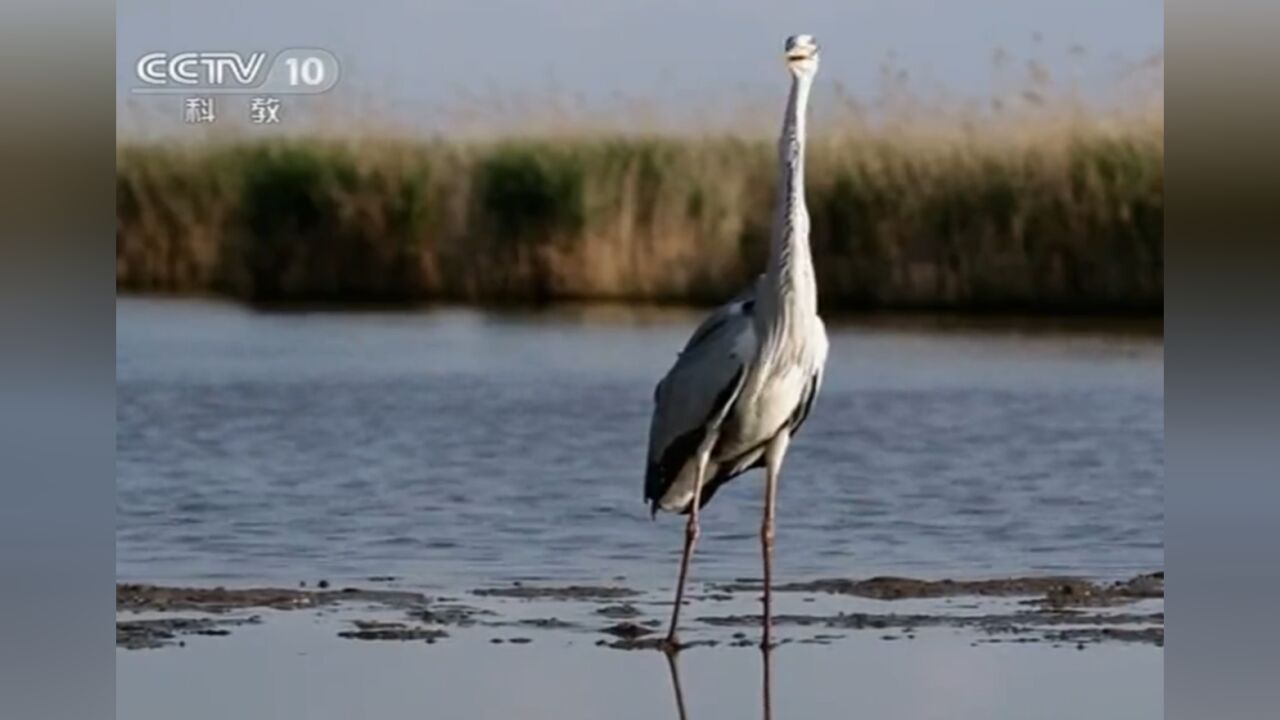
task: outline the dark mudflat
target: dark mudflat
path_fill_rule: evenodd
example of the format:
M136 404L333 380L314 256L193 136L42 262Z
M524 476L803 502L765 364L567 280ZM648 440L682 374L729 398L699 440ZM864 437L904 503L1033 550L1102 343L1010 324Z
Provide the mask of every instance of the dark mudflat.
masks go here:
M599 608L594 612L600 615L611 618L633 618L641 616L642 612L633 605L627 604L612 605Z
M1017 637L1022 642L1069 642L1096 643L1106 641L1138 642L1162 645L1164 636L1164 613L1132 614L1064 614L1048 612L1022 612L1018 613L976 615L840 613L833 615L774 615L774 627L808 627L832 630L898 630L902 635L880 635L884 640L911 639L917 628L944 627L973 630L990 637ZM698 617L696 622L717 627L759 628L761 621L759 614ZM830 634L814 636L814 642L826 643L835 638ZM1114 626L1143 625L1137 629Z
M332 604L362 602L389 607L410 608L426 606L427 597L417 592L347 588L337 590L308 590L273 588L256 588L234 589L222 588L168 587L144 584L117 584L117 611L192 611L219 613L254 608L285 610L319 607Z
M314 590L278 588L222 588L168 587L144 584L117 584L117 613L205 613L215 617L175 617L117 620L117 646L128 649L144 649L183 644L181 637L188 635L226 635L231 627L262 622L260 616L236 617L248 611L257 610L291 611L351 605L404 612L407 620L413 623L355 620L351 629L338 632L339 637L362 640L424 641L430 643L449 636L442 626L462 627L477 624L476 616L493 615L491 611L454 603L432 603L425 595L415 592L351 588Z
M650 628L630 622L621 622L614 625L608 626L601 631L625 640L634 640L644 636L653 634L655 631Z
M340 608L400 613L401 619L348 619L338 636L357 640L422 641L432 643L451 636L445 628L489 627L599 633L609 636L595 644L621 649L670 649L656 631L664 622L670 603L646 598L618 603L643 593L623 586L515 586L472 590L474 596L495 599L490 608L431 599L420 593L400 590L250 588L234 589L118 584L117 613L203 613L215 617L120 618L117 622L117 646L131 650L181 644L183 635L226 635L234 626L260 622L259 615L245 616L249 611ZM1164 573L1155 572L1108 584L1074 577L1022 577L975 580L921 580L908 578L828 579L778 585L775 590L782 593L824 594L881 600L943 599L947 606L911 613L867 612L784 613L773 616L775 627L814 628L815 635L781 640L824 645L845 636L844 631L871 630L884 640L914 639L917 628L955 628L976 633L978 642L1044 642L1079 646L1104 642L1164 644L1164 615L1159 604L1127 612L1122 606L1164 597ZM762 617L755 613L694 616L687 622L695 628L742 628L728 639L700 639L682 646L752 646ZM572 617L508 617L526 604L507 600L578 602L584 604L569 611ZM754 600L761 587L745 580L715 588L699 597L709 601ZM950 598L969 597L1022 600L952 604ZM602 617L616 621L603 627L591 620ZM528 642L530 638L507 638L508 643ZM650 605L660 617L644 617Z
M173 644L184 644L182 637L191 635L214 636L230 635L229 627L257 624L261 621L257 615L248 618L228 619L196 618L180 617L124 621L118 621L116 625L116 646L128 649L151 649Z
M1016 597L1042 595L1036 602L1060 606L1120 604L1138 599L1164 597L1164 573L1160 571L1105 585L1077 577L1023 577L967 581L946 579L933 581L896 577L875 577L863 580L836 578L778 585L773 588L775 592L792 592L838 594L881 600L936 598L968 596L991 597ZM757 581L741 581L718 587L729 592L760 591L762 586Z
M408 626L403 623L371 621L354 621L356 629L338 633L339 637L364 640L424 641L428 643L432 643L442 638L448 637L448 633L441 629L418 626Z
M476 589L472 591L476 596L524 599L555 600L612 600L640 596L640 591L618 586L565 586L561 587L531 586L515 584L509 587Z

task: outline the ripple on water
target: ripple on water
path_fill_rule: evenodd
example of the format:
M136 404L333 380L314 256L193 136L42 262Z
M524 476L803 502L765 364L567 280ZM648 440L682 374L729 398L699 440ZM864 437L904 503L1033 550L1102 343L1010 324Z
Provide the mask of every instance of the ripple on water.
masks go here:
M123 301L118 306L117 571L124 577L268 576L283 570L292 577L387 574L431 580L500 580L517 575L579 580L620 573L656 584L669 585L684 518L651 518L640 497L651 390L691 327L689 318L619 326L556 318L477 324L456 313L261 315L234 308L177 302ZM899 571L946 574L958 568L1016 572L1043 567L1102 575L1163 565L1163 353L1158 339L908 332L831 325L831 358L822 396L796 442L780 485L778 567L835 576ZM697 573L708 579L758 573L761 478L752 473L727 485L705 512ZM349 347L333 339L359 336Z

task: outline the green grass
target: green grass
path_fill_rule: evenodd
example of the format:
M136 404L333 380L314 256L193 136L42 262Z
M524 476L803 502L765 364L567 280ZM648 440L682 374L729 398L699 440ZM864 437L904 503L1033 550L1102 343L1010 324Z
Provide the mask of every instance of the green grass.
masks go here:
M726 299L763 268L777 165L772 140L734 137L649 137L619 134L461 142L427 141L244 140L195 146L124 144L117 162L117 282L122 292L217 293L256 302L356 302L609 300L632 302L712 303ZM1120 127L1059 128L1025 137L921 137L849 133L811 138L808 190L815 261L824 308L1160 314L1163 294L1163 127L1132 122Z

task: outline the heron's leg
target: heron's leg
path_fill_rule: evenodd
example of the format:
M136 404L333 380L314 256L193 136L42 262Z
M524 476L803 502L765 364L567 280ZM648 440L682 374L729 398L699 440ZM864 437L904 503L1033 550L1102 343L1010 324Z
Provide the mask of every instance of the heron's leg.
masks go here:
M698 521L701 491L705 472L711 450L716 438L710 433L699 447L696 458L695 480L692 502L687 523L684 545L670 627L667 639L667 650L674 650L678 648L677 636L678 618L682 604L685 584L693 550L700 532Z
M771 646L771 603L772 563L777 485L783 459L789 444L790 432L784 429L770 443L766 451L766 491L761 533L763 568L763 634L761 646L767 650Z
M679 720L687 720L687 715L681 686L679 669L677 663L677 656L673 653L667 653L667 658L678 714Z
M762 648L763 672L763 716L764 720L771 720L771 675L770 671L771 663L771 647L766 646Z

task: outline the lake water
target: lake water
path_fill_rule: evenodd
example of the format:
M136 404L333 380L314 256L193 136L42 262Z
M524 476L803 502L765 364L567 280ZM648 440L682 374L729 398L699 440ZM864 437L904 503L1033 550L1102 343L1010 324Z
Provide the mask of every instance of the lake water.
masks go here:
M831 645L788 645L771 652L769 714L763 704L764 658L756 649L694 648L678 655L677 674L681 694L677 698L670 668L662 653L621 651L593 646L591 640L569 632L534 634L531 643L492 645L489 640L512 633L481 629L434 644L342 640L310 617L289 614L271 618L261 627L222 638L193 638L185 648L117 652L117 717L139 720L254 718L301 718L323 720L408 718L556 720L719 720L862 717L919 720L1075 720L1082 718L1163 719L1163 651L1149 646L1101 645L1084 650L1015 644L972 646L968 639L944 631L922 632L917 639L888 642L862 633Z
M117 304L117 574L121 579L211 585L338 583L425 591L437 605L455 598L490 612L474 627L452 627L440 643L351 640L338 634L371 617L403 622L405 614L364 608L250 612L266 621L156 649L117 649L117 715L137 720L241 718L684 718L801 717L1008 718L1163 717L1163 650L1154 644L1110 641L1086 646L999 629L986 632L946 624L919 628L831 630L782 621L771 661L770 708L763 706L763 655L731 644L736 628L755 638L754 625L722 627L714 618L759 611L751 592L727 601L701 591L707 582L758 576L759 474L733 480L707 508L683 638L720 643L679 654L679 697L663 654L598 647L609 624L598 603L490 598L468 590L515 581L625 584L644 622L664 623L682 535L682 518L650 520L641 490L651 392L701 313L591 309L493 313L476 311L263 313L212 302L124 299ZM966 578L1023 573L1074 573L1110 579L1163 567L1163 346L1159 336L1087 331L1026 333L1003 327L962 329L830 321L831 353L823 394L793 447L779 489L778 581L885 574ZM957 617L1025 612L1020 599L872 600L779 593L777 613L932 613ZM1117 612L1163 613L1159 599ZM823 631L837 634L833 644L805 644Z
M652 389L700 317L700 313L576 308L534 312L475 311L263 313L214 302L124 299L117 303L117 573L120 578L172 582L288 582L393 575L414 586L462 589L515 580L606 581L619 577L639 588L668 587L674 579L684 519L662 514L653 522L640 496ZM788 457L780 485L776 573L779 580L882 574L965 578L1012 573L1072 573L1109 578L1163 567L1163 343L1159 336L1096 332L1021 332L1007 328L950 329L829 321L831 350L823 392ZM759 576L758 530L763 480L758 471L732 481L708 507L693 576L700 581Z

